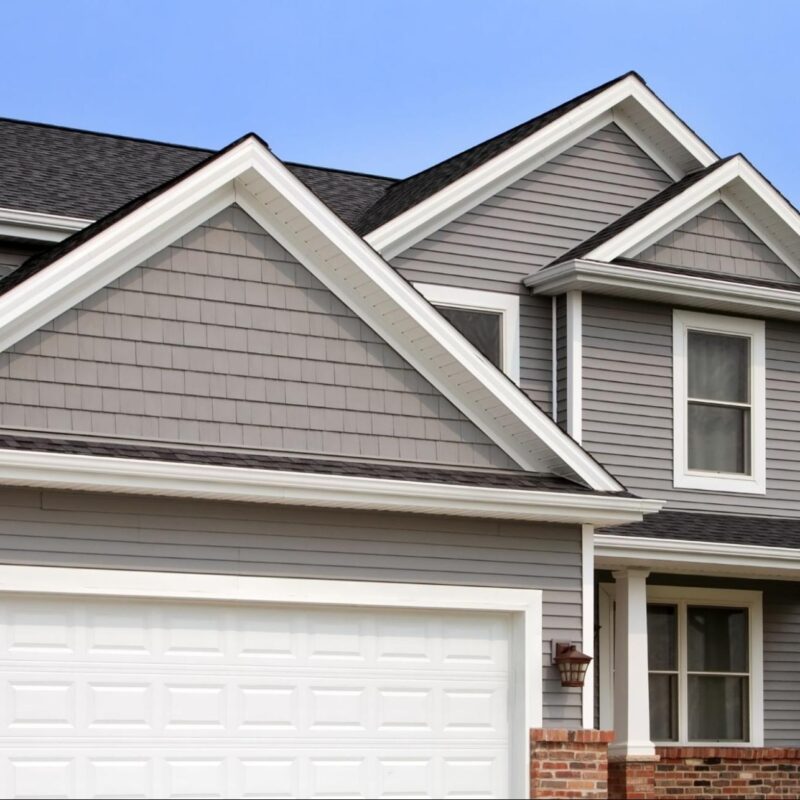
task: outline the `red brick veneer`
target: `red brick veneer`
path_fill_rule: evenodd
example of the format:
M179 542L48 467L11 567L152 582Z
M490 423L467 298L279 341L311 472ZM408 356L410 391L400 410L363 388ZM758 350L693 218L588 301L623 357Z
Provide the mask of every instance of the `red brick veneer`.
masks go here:
M608 795L608 763L607 754L608 744L613 738L613 731L550 729L533 729L530 736L531 754L531 798L566 798L577 800L605 800Z

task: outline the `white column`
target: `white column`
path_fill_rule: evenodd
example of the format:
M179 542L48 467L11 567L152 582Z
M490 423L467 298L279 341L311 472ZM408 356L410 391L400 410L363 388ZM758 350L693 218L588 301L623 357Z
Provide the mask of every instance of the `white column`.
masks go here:
M574 290L566 293L567 357L567 431L579 444L582 440L582 292Z
M650 737L648 663L646 579L650 570L632 568L613 573L616 582L614 708L614 724L615 738L609 749L609 754L617 756L654 756L655 749Z

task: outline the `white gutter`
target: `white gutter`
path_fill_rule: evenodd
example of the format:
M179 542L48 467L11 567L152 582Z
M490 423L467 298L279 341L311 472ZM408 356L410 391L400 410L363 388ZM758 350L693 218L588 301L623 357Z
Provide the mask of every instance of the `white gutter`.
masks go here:
M326 507L403 511L417 513L586 524L609 525L640 521L645 514L658 512L664 502L607 494L554 492L317 474L286 471L28 451L0 450L0 484L75 490L111 492Z
M30 239L51 243L61 241L73 233L84 228L94 220L14 209L0 208L0 236L6 237Z
M559 295L566 292L577 291L632 297L665 303L677 303L711 309L720 309L785 318L800 318L800 292L760 285L693 276L653 269L579 259L546 268L526 278L523 283L539 295Z
M768 576L796 580L800 579L800 540L797 548L776 547L640 537L606 534L595 534L595 565L599 568L613 568L625 566L645 566L655 571L713 574L746 577Z

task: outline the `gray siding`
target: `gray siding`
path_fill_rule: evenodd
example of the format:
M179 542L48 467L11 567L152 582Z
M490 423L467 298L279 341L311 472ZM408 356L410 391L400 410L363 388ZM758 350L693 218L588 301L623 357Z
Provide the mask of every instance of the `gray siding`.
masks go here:
M393 264L407 280L520 294L521 386L545 411L550 409L551 314L549 298L532 297L519 283L522 279L668 185L671 180L618 128L612 124L571 148L454 221L393 260Z
M798 654L800 650L800 594L796 583L772 581L750 581L684 576L652 575L647 583L666 585L700 586L754 590L763 592L764 654L764 705L765 745L774 747L797 746L800 741L800 671L798 667Z
M561 689L555 669L549 663L549 639L581 640L581 539L579 526L572 526L395 514L303 509L241 504L4 489L0 490L0 563L274 576L528 588L543 589L545 725L580 725L580 691Z
M514 467L512 461L349 309L238 208L233 206L0 355L0 425L7 429L44 430L160 441L269 449L487 467Z
M641 495L669 500L670 509L689 509L768 516L797 516L800 512L800 417L797 413L797 399L800 394L800 325L768 319L766 334L767 494L759 495L720 494L672 488L672 307L601 296L585 295L583 301L583 445L630 490Z
M764 279L792 282L798 282L798 276L732 211L721 201L713 205L638 255L637 260L691 269Z
M567 356L567 325L566 296L562 295L557 298L556 311L556 358L557 370L556 374L557 412L556 421L563 430L567 430L568 412L567 398L568 394L567 377L568 373Z

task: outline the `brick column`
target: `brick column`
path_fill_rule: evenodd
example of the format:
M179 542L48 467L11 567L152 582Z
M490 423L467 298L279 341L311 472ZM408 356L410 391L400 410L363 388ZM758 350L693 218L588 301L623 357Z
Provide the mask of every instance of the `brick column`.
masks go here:
M655 771L659 756L610 756L608 767L608 800L659 800L659 796L656 792L656 784Z
M541 798L579 800L605 800L608 796L608 744L613 738L613 731L550 729L532 729L531 734L531 798Z

